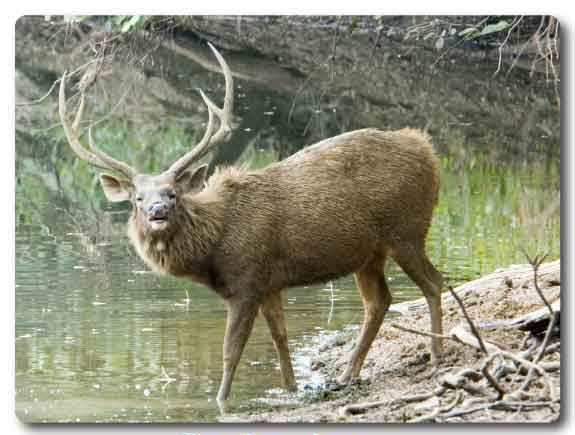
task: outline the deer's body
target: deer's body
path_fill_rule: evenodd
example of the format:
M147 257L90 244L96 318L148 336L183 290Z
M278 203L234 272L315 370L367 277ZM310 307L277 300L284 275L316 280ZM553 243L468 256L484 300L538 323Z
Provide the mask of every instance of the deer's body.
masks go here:
M283 384L292 390L296 385L290 358L280 291L289 287L326 281L353 273L364 304L364 324L346 370L338 380L344 383L358 376L365 357L391 302L391 296L384 273L386 260L391 256L422 290L429 304L432 332L441 334L441 276L425 255L425 241L439 189L439 163L425 133L410 129L389 132L367 129L342 134L306 148L286 159L256 171L233 168L220 169L206 181L205 165L189 171L191 164L229 136L233 102L233 85L231 72L220 54L210 45L222 68L226 79L226 95L223 109L218 108L202 93L210 114L206 133L198 145L159 175L140 174L131 167L110 157L92 145L88 149L79 142L78 129L84 103L83 91L74 124L70 124L66 117L65 74L60 84L60 115L69 143L78 156L95 166L112 170L121 176L101 175L101 184L110 201L132 201L133 212L128 225L129 237L140 256L157 272L188 278L210 287L225 299L228 311L224 347L224 372L218 395L220 404L228 397L234 373L258 312L266 318L279 358ZM440 353L441 340L432 338L431 361L436 361ZM220 127L214 135L214 113L220 120Z
M130 219L129 234L137 250L149 265L158 272L191 278L208 286L225 297L244 292L253 296L294 286L328 281L354 272L371 259L401 244L424 241L438 194L438 162L426 137L416 130L383 132L372 128L339 135L305 149L285 160L258 171L250 172L235 168L222 169L211 176L202 192L181 198L186 210L179 215L174 231L166 235L147 237L138 220Z

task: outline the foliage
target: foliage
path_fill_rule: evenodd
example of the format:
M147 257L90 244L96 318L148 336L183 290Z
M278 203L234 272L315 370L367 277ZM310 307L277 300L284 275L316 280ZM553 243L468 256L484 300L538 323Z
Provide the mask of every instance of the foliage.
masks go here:
M481 26L475 27L476 26L469 27L459 32L457 36L465 37L468 39L475 39L487 35L494 33L501 32L504 30L508 29L512 24L505 20L501 20L497 22L492 24L485 24L482 29Z
M115 26L119 28L122 33L133 31L143 27L146 22L147 17L139 15L122 15L111 18L110 20Z

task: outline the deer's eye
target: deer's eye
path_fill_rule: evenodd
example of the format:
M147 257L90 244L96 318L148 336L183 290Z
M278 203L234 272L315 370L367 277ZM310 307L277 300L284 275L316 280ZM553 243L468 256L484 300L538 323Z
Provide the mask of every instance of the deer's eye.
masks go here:
M174 191L170 191L169 193L168 191L168 197L170 200L174 200L176 197L176 193Z

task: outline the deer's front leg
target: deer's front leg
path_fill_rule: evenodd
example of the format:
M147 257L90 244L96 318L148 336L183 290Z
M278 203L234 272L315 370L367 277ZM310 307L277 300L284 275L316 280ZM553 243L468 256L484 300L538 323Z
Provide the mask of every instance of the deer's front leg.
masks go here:
M257 314L259 306L259 302L252 299L239 299L233 298L226 301L227 305L227 322L224 340L223 351L223 375L217 398L218 403L223 403L228 397L230 392L232 380L243 350L253 327L254 320Z

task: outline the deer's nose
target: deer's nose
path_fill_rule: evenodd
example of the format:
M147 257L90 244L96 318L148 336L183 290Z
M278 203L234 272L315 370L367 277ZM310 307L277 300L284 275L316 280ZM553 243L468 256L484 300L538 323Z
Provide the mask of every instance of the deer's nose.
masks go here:
M154 202L149 206L148 210L148 214L150 218L154 219L158 219L167 217L168 208L167 205L162 202Z

